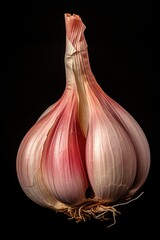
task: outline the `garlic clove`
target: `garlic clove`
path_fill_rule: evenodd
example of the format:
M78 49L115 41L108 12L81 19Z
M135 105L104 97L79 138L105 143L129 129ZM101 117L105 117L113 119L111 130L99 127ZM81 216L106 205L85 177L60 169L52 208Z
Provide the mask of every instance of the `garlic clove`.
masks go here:
M82 201L85 197L85 193L88 186L88 180L85 171L85 138L80 128L79 124L77 120L78 104L77 100L76 91L71 94L71 90L67 90L67 102L64 109L57 117L55 124L53 125L48 133L47 138L44 145L42 156L42 171L44 180L48 189L53 195L55 198L64 203L71 204L77 204Z
M85 85L89 104L89 127L86 144L86 152L87 170L91 184L95 194L95 196L106 199L113 202L126 196L130 197L136 193L144 183L148 175L150 164L150 151L147 139L141 128L133 117L122 107L107 95L100 87L93 76L89 83Z
M114 118L111 112L100 103L98 98L88 89L87 93L89 104L89 127L87 136L86 147L86 158L87 170L89 177L89 179L95 195L95 197L99 198L104 199L108 202L113 202L123 197L133 184L136 174L136 156L133 145L130 138L119 122Z
M42 178L41 167L41 160L44 142L45 142L47 135L48 132L52 123L52 117L50 113L48 113L48 115L42 118L33 125L33 126L27 133L24 137L19 147L17 155L16 163L16 167L18 179L21 186L23 190L29 198L30 198L35 202L39 204L47 207L50 204L55 202L58 201L53 198L51 201L51 195L46 188L44 184L44 182Z
M137 164L136 175L134 182L128 194L128 197L131 197L142 187L146 180L149 172L150 166L150 160L151 158L149 144L147 139L142 129L135 119L124 109L110 99L111 106L114 108L118 119L122 122L123 126L126 130L128 134L131 138L134 148L136 155L136 160Z
M60 100L46 111L42 115L33 127L29 131L24 138L20 145L17 156L17 172L20 183L24 191L32 200L40 204L40 205L52 203L52 198L58 201L67 202L68 204L72 203L76 203L82 200L85 196L85 192L88 186L88 181L85 173L84 154L85 138L80 129L76 114L78 106L75 91L67 89ZM45 194L49 200L45 201Z

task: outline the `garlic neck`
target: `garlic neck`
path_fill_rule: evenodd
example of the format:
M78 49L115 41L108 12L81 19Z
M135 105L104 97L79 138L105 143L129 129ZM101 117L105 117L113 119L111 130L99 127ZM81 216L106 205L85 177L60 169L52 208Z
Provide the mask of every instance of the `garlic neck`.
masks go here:
M84 34L85 26L78 15L73 14L75 15L66 14L65 16L66 28L66 46L65 59L66 81L66 89L71 90L71 89L75 91L77 95L77 97L79 104L79 122L82 130L85 136L87 135L88 125L89 114L88 107L87 94L86 96L85 86L90 79L92 79L92 73L89 60L88 53L87 45Z
M87 133L89 116L88 109L88 105L85 88L85 84L87 83L89 79L89 75L91 74L90 66L89 62L87 49L85 49L81 51L74 51L73 47L69 41L67 38L66 43L66 50L65 59L66 79L66 89L73 89L76 91L77 97L79 104L79 121L82 131L86 137ZM68 50L73 52L72 55L68 55Z

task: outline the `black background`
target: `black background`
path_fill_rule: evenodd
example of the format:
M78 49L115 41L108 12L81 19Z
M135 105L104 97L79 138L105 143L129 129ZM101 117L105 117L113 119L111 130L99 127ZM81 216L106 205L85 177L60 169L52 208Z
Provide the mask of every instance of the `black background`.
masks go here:
M1 81L1 105L2 133L4 148L2 144L1 195L2 204L1 209L4 214L2 219L5 236L10 234L18 239L29 236L31 237L60 238L74 239L78 237L92 238L119 239L128 239L134 237L145 237L151 234L156 236L158 229L159 197L159 146L158 91L159 69L158 55L159 45L158 35L159 29L158 19L159 11L159 1L129 1L129 4L122 1L109 3L104 1L98 1L94 3L87 1L69 0L71 1L48 1L32 1L8 2L1 4L1 56L2 60ZM68 221L67 216L39 206L26 197L17 180L16 171L16 156L19 145L23 137L45 109L53 103L57 101L64 91L65 85L64 55L65 51L65 32L64 13L74 13L80 15L86 27L85 36L87 41L90 60L92 70L98 82L107 94L123 106L139 123L144 131L149 142L151 150L151 166L148 178L142 189L144 193L138 200L119 208L122 214L118 216L116 225L110 228L106 228L106 223L93 220L81 223L76 223L72 220Z

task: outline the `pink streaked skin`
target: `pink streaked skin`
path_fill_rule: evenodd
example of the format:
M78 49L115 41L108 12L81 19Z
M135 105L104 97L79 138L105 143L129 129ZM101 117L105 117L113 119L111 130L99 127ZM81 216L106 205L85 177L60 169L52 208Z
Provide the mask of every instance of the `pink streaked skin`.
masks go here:
M55 121L61 110L61 106L65 104L62 100L65 96L55 104L50 107L50 111L48 111L48 114L43 114L46 116L40 118L27 133L23 139L20 145L18 150L16 163L17 173L18 178L22 188L27 195L34 201L41 205L47 206L52 203L57 201L53 199L50 201L50 194L44 185L44 182L41 176L41 162L43 147L47 137L48 132ZM54 111L54 116L53 114Z
M124 196L122 197L132 197L143 185L148 175L150 167L150 151L148 142L144 133L141 128L133 117L124 109L112 99L104 93L102 89L94 83L94 77L90 83L86 85L86 89L92 89L93 93L95 99L97 98L100 105L96 108L95 100L89 106L91 116L90 117L89 130L87 138L86 153L87 151L86 159L88 168L87 169L93 190L96 186L98 191L101 189L97 186L97 182L94 178L97 174L97 164L101 166L105 167L105 160L107 162L108 154L106 160L102 157L100 161L98 157L92 163L92 170L90 163L88 166L88 162L90 162L90 157L92 145L96 136L95 129L97 129L96 125L98 123L100 127L101 115L100 111L101 107L105 115L102 121L106 118L106 123L104 129L100 128L102 132L101 136L103 136L104 140L102 145L103 147L102 151L112 151L113 147L115 149L113 156L118 150L118 145L116 148L116 138L111 141L112 137L111 132L109 135L107 132L109 126L112 127L113 133L116 128L116 126L122 130L122 132L125 132L126 137L127 137L125 141L123 138L121 139L121 135L116 134L122 146L121 145L122 149L126 151L124 158L129 159L126 166L131 167L134 173L136 166L136 175L132 174L126 179L126 183L130 179L129 183L133 183L128 185L128 190L123 192ZM120 197L123 195L119 192L114 190L120 188L117 186L112 187L111 192ZM103 130L104 132L106 126L106 136L108 135L110 144L108 146L107 142L105 147L104 145L105 139L105 134L103 134ZM119 160L113 157L110 158L118 164ZM102 194L96 192L96 196L102 196ZM131 145L134 152L131 151L129 146L126 145ZM91 146L88 151L87 146ZM108 124L108 120L111 124L111 126ZM132 154L137 156L133 158ZM105 186L108 186L107 181ZM126 142L129 144L122 144ZM95 168L95 175L93 173ZM121 176L118 173L117 176ZM131 158L133 160L130 162ZM120 191L124 189L119 189ZM123 174L125 174L125 170ZM127 168L126 169L127 174ZM107 169L106 172L107 175ZM106 187L103 188L106 189Z
M77 120L78 119L77 115L78 109L77 97L76 94L71 95L69 91L68 102L64 110L58 117L54 126L50 130L48 134L46 142L45 141L42 157L42 171L45 182L47 187L54 197L60 201L67 204L75 204L81 203L84 199L86 190L88 186L88 183L85 171L85 138L81 131L79 124Z
M133 185L131 187L127 195L127 197L131 197L142 187L146 180L149 172L150 166L150 158L151 160L149 144L145 135L142 129L135 119L121 106L106 94L100 87L97 83L96 81L91 81L93 82L89 84L92 89L92 90L103 108L104 112L107 114L108 110L110 112L115 119L118 125L120 125L126 132L128 136L131 140L136 156L136 174Z
M111 111L106 112L97 99L93 93L88 91L87 94L89 102L90 117L89 124L89 128L87 136L86 149L86 156L87 170L92 188L97 198L104 199L109 202L113 202L118 200L124 197L131 187L134 181L136 174L137 163L136 162L136 156L133 145L130 138L126 132L116 120L110 112Z
M87 48L87 44L84 35L84 31L86 28L86 27L83 23L79 15L73 14L74 15L69 14L65 14L66 33L66 36L71 45L69 45L68 46L68 42L66 42L67 46L66 47L66 54L71 55L76 52L81 52L86 50ZM71 46L71 49L70 47Z
M59 199L64 200L64 202L73 202L83 200L88 184L87 178L85 175L84 166L82 163L84 160L84 151L80 151L79 149L84 149L85 139L76 121L76 100L74 94L72 95L70 90L66 90L60 101L50 107L47 114L46 110L43 117L41 117L25 136L19 148L17 156L17 172L20 183L25 193L34 201L41 205L50 206L54 205L57 200L55 196ZM57 144L55 140L50 138L53 137L53 131L57 137ZM60 121L62 126L57 132L57 125ZM58 140L60 145L58 150ZM49 169L50 164L53 169ZM66 144L69 139L68 146ZM47 144L51 144L48 147ZM58 158L60 162L57 162ZM57 158L58 156L62 157ZM50 172L53 170L53 173Z
M150 158L151 160L149 144L145 135L142 129L138 123L136 121L126 110L121 107L110 98L108 100L111 105L117 116L118 121L121 122L122 126L126 129L126 131L131 138L135 151L136 155L137 165L136 177L132 186L128 194L128 197L131 197L142 187L146 180L149 172L150 166Z

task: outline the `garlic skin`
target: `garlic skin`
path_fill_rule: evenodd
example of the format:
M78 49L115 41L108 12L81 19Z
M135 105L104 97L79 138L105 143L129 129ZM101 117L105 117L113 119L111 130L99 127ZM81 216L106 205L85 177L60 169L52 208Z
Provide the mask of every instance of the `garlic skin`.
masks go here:
M89 106L91 114L90 115L89 129L86 147L86 152L87 170L92 187L96 196L104 199L108 199L108 201L113 202L125 196L130 197L135 194L144 183L147 177L150 165L150 154L148 142L142 130L138 124L128 112L127 112L119 105L105 94L102 90L97 88L99 91L97 96L93 94L95 87L92 90L92 94L87 94L87 96L91 96ZM94 107L96 103L98 107Z
M146 181L150 167L150 148L146 137L142 129L133 117L121 106L106 94L101 88L97 82L91 70L86 42L84 34L85 27L79 15L65 13L66 37L65 65L66 75L66 86L62 97L45 111L24 137L18 149L16 164L17 174L19 182L23 190L30 199L40 205L60 211L65 213L79 221L84 220L92 215L99 215L103 210L107 212L114 203L121 202L133 197L140 189ZM92 192L87 196L88 189ZM112 207L111 211L116 212Z

